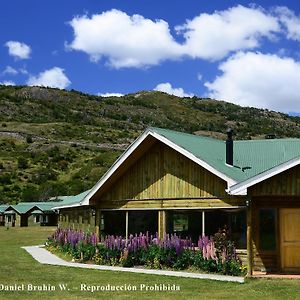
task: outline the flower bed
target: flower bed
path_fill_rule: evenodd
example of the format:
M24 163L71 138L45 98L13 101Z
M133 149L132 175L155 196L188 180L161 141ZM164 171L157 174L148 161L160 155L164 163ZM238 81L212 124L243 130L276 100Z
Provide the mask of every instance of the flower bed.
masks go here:
M158 269L173 269L177 270L194 269L200 271L239 276L244 274L245 270L236 254L233 243L227 239L227 235L225 231L219 232L210 238L205 236L199 238L197 245L194 245L190 239L183 239L176 235L167 235L162 239L148 234L130 235L128 240L120 236L106 236L104 240L100 242L95 233L87 233L70 229L58 229L48 240L46 244L49 250L54 249L66 254L70 254L74 260L83 261L92 261L97 264L128 267L139 266L143 266Z

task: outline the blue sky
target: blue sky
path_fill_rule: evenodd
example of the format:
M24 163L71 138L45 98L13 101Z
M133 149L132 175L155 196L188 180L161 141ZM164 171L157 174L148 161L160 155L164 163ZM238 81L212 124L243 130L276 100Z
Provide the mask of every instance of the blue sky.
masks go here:
M65 1L10 0L1 2L0 19L0 84L40 85L77 90L93 94L125 94L139 91L156 89L180 96L191 96L210 97L227 101L246 106L252 106L271 109L288 113L300 111L300 5L295 1L248 1L197 1L187 0L159 1L155 0L83 1Z

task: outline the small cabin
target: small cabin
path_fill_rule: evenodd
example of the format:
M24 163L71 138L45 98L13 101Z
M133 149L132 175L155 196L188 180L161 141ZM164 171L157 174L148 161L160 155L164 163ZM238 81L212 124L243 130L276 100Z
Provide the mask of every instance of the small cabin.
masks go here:
M52 210L52 206L57 205L57 202L21 202L16 205L8 205L4 211L4 225L8 227L15 227L38 226L56 226L57 224L58 216L56 212Z

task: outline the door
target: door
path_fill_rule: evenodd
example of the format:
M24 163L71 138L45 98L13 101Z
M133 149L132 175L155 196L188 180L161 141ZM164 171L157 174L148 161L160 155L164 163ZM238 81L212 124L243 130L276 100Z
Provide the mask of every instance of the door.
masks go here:
M280 227L281 231L280 235L281 245L281 263L282 271L290 273L300 273L300 208L291 208L287 209L285 208L280 210Z

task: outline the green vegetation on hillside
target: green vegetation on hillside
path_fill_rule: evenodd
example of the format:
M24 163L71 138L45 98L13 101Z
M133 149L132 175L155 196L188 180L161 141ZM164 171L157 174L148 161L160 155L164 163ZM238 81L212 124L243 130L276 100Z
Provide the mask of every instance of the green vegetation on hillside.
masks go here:
M125 148L148 126L154 126L192 133L208 135L223 139L225 138L224 132L228 126L235 130L237 139L262 138L270 132L278 137L300 137L300 118L267 110L242 107L221 101L197 98L180 98L159 92L141 92L120 97L103 97L84 94L80 92L37 87L15 86L16 87L0 86L0 202L15 203L21 201L29 201L44 200L52 196L72 194L78 193L93 186Z

